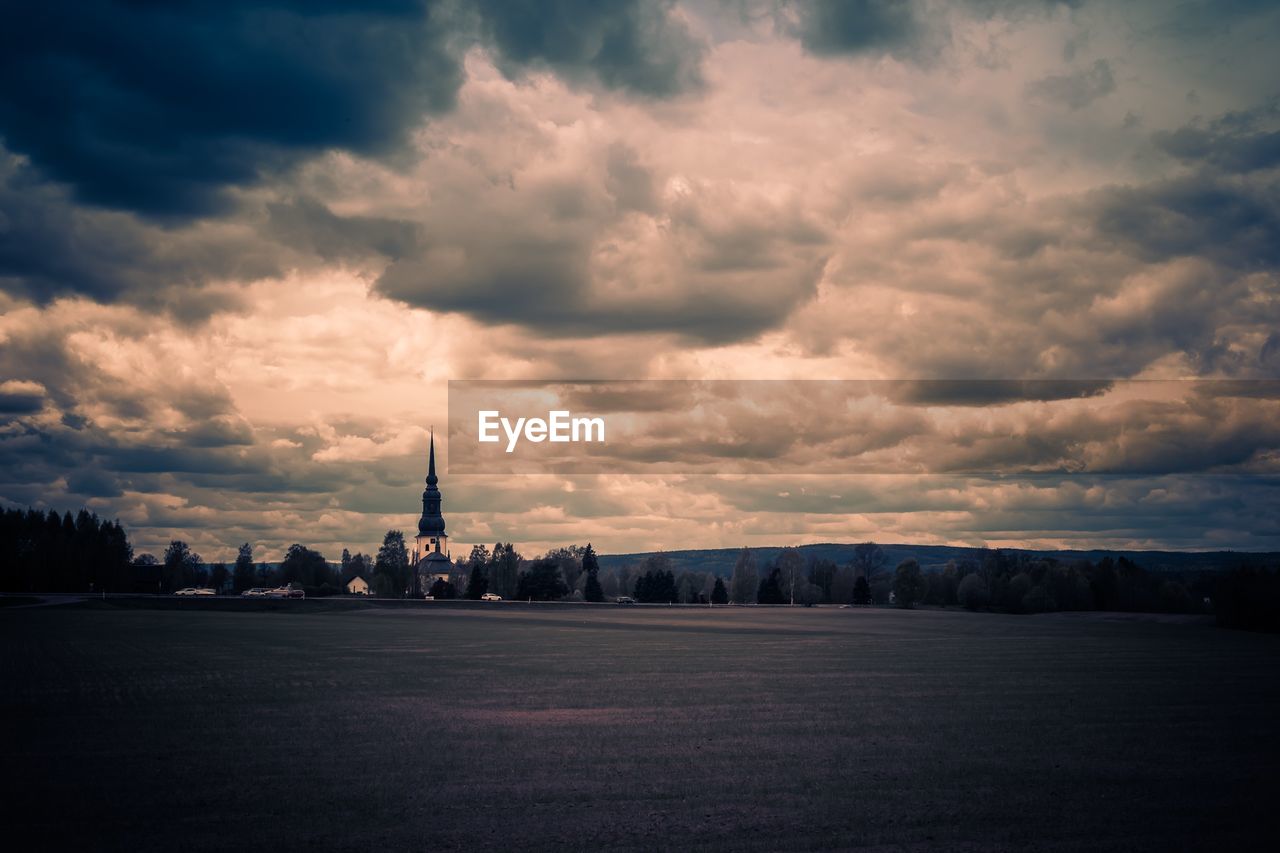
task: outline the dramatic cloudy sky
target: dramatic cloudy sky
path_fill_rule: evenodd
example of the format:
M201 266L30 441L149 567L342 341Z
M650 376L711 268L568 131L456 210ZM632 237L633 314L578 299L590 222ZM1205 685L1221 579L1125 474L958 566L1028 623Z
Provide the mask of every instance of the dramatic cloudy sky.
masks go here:
M755 459L788 459L787 429L819 429L832 455L768 473L622 473L444 477L445 511L457 545L513 539L527 553L589 538L603 551L859 540L1081 546L1280 549L1280 393L1280 322L1280 8L1269 2L1103 2L876 0L417 0L146 3L86 0L25 5L0 31L0 499L5 505L92 509L124 521L140 551L180 536L211 560L250 540L269 559L296 540L327 552L374 548L387 528L414 525L430 425L446 427L448 379L922 379L865 403L825 408L794 392L740 411L728 426ZM705 434L684 434L679 394L635 404L663 415L669 454L699 453ZM1091 380L1082 392L1056 396L1042 384L957 386L948 380Z

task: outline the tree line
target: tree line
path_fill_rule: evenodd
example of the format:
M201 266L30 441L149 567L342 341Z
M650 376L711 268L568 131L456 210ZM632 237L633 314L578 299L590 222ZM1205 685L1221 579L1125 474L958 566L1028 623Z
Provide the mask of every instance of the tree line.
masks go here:
M0 589L11 592L78 592L108 590L132 590L134 582L133 552L123 527L116 520L104 520L86 509L81 509L73 516L70 510L61 515L54 511L6 509L0 512Z
M1280 569L1244 564L1228 572L1149 572L1127 557L1072 561L997 549L926 572L911 558L889 570L884 550L874 542L858 543L845 565L823 558L806 559L796 548L784 548L762 567L748 547L741 550L728 581L712 572L679 571L665 554L655 554L605 573L591 544L561 547L527 560L512 543L474 546L468 556L452 563L446 577L427 581L414 570L402 531L388 530L374 555L344 550L337 566L304 544L292 544L278 564L255 562L253 545L243 542L232 565L207 563L182 540L171 540L160 559L148 553L136 557L122 524L81 508L77 513L7 508L0 512L0 590L11 592L171 592L187 586L205 586L234 594L253 587L298 586L314 597L342 593L353 578L365 578L375 596L479 599L488 592L506 599L608 601L627 595L641 602L699 604L893 604L907 608L921 605L1021 613L1072 610L1185 613L1214 613L1221 625L1258 630L1280 630Z

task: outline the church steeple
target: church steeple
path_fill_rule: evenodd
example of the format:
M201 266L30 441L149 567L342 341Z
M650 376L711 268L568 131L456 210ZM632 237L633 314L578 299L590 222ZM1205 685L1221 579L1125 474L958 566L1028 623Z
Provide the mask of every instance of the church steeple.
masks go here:
M432 544L443 544L435 541L444 535L444 516L440 514L440 489L435 485L441 481L435 474L435 430L431 430L431 448L426 465L426 488L422 490L422 516L417 525L417 533L422 537L429 537Z
M422 494L422 513L418 527L419 534L417 538L420 549L420 556L435 550L443 551L446 543L445 523L441 511L442 496L438 487L438 478L436 473L434 443L434 434L432 430L429 447L429 459L425 490Z
M414 538L413 561L413 580L410 592L415 596L420 595L436 580L448 580L452 565L448 548L448 536L445 530L445 523L441 510L442 497L439 489L435 461L434 432L432 428L429 444L428 470L425 489L422 494L422 513L418 526L418 535Z

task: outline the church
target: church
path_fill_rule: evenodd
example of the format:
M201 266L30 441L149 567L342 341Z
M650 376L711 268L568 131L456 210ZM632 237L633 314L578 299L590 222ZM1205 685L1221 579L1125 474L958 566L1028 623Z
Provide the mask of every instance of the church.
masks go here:
M422 513L418 525L418 533L414 540L412 563L414 567L412 595L420 598L438 578L449 581L453 566L447 546L448 538L441 510L442 499L435 467L434 434L431 433L428 472L426 479L426 487L422 495Z

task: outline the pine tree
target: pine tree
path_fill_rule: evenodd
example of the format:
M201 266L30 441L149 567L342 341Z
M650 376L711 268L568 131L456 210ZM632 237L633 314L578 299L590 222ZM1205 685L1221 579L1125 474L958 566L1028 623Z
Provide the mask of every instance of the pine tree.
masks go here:
M254 586L254 575L253 552L252 546L248 543L244 543L239 547L238 555L233 568L233 588L238 593Z
M470 576L466 590L465 597L470 600L480 600L484 594L488 591L488 580L486 576L483 564L479 563L474 563L472 567Z
M714 587L711 596L711 602L714 604L728 604L728 593L721 578L716 577Z
M587 579L583 591L583 596L586 601L593 602L604 602L604 593L599 578L599 565L597 556L589 542L582 556L582 567Z
M775 566L765 579L761 581L758 591L757 600L758 604L782 604L787 602L781 584L781 570Z

